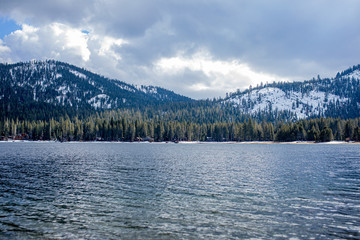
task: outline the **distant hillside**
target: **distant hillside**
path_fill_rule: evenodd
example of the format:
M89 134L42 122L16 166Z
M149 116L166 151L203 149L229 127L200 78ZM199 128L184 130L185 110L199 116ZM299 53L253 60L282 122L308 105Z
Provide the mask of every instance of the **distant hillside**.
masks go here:
M360 65L358 65L337 74L336 78L316 79L304 82L276 83L268 84L248 89L242 92L231 93L224 99L220 101L223 103L229 103L238 108L240 112L250 114L253 116L265 115L270 118L282 115L289 119L297 119L327 117L354 118L360 116Z
M162 88L151 86L136 86L117 80L110 79L69 64L56 61L50 60L48 61L35 61L23 63L9 64L0 64L0 102L3 105L9 105L4 109L11 108L13 105L46 103L53 106L62 106L71 107L77 109L81 108L86 109L112 109L124 107L135 107L172 102L191 101L191 99Z
M232 122L241 121L250 117L259 121L264 120L270 122L294 120L308 118L331 117L338 117L344 119L360 117L360 64L337 74L335 78L325 79L319 78L304 82L278 83L267 84L248 89L242 92L231 93L225 98L218 101L196 101L159 87L149 86L136 86L118 80L110 79L75 66L57 61L49 60L41 61L22 62L14 64L0 64L0 114L2 118L21 119L38 119L47 120L53 117L59 118L67 115L71 117L80 116L87 116L99 110L132 109L139 109L144 115L146 111L151 111L154 117L163 115L171 114L175 120L182 119L193 122L214 122L221 121ZM205 114L203 109L208 109Z

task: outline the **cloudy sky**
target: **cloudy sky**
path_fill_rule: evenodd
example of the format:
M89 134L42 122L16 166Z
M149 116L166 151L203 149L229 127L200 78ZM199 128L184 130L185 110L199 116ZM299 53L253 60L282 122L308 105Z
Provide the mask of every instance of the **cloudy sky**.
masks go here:
M108 77L139 85L153 85L163 87L196 99L224 96L226 92L236 91L262 82L307 80L320 74L321 77L331 77L350 66L360 64L360 0L305 0L301 1L281 0L129 0L54 0L50 1L34 0L0 0L0 62L10 63L20 61L54 59L71 63Z

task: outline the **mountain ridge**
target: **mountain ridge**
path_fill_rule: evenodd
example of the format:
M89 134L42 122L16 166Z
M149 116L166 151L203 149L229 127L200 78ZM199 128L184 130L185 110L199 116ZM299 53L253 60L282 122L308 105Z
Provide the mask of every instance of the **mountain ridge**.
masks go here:
M150 86L136 86L119 80L111 79L67 63L52 60L38 61L23 62L12 64L0 64L0 79L1 83L0 94L0 100L7 97L9 101L12 97L20 101L38 101L60 106L81 107L99 109L111 109L130 106L139 106L145 104L154 104L163 102L182 101L191 101L191 99L160 87Z
M14 117L24 111L34 112L33 108L40 108L45 118L47 111L73 112L75 116L79 111L110 110L122 108L142 108L168 105L164 110L174 103L194 103L197 107L213 105L219 105L236 115L245 115L261 120L274 121L280 119L293 121L306 118L337 117L344 119L358 117L360 110L360 65L354 66L339 73L333 78L320 78L299 82L275 82L228 94L225 98L211 101L195 100L160 87L150 86L137 86L115 79L111 79L70 64L53 60L22 62L11 64L0 64L0 110L4 113L13 112Z
M286 112L290 118L295 120L307 118L333 117L348 118L358 117L360 108L360 65L356 65L338 74L333 78L326 78L322 79L318 76L319 78L301 82L283 82L267 84L247 89L241 92L230 93L227 97L221 100L222 103L229 103L236 107L240 112L254 115L261 114L270 114L280 112Z

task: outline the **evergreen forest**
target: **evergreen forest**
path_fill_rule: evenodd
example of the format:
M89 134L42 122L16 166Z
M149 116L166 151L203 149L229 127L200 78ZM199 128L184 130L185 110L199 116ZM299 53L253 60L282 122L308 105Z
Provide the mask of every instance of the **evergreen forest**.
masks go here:
M294 121L282 121L282 116L272 121L267 120L266 116L252 117L248 115L240 114L230 106L215 105L211 102L205 101L201 103L171 104L156 108L152 107L140 110L131 108L127 109L108 110L89 113L76 114L75 110L69 112L70 116L63 110L59 112L53 111L54 115L49 114L49 118L45 118L41 108L38 114L34 113L27 118L3 117L0 122L0 132L1 140L17 139L22 140L45 140L68 141L126 141L130 142L139 141L220 141L277 141L281 142L294 141L304 141L325 142L333 140L360 141L360 118L349 119L331 118L319 118Z
M262 84L244 91L229 94L223 99L194 100L159 87L131 85L121 81L110 79L66 63L49 60L10 64L0 64L0 140L39 140L68 141L175 141L304 141L325 142L333 140L350 141L360 141L360 65L354 66L340 73L333 79L315 79L303 82ZM264 95L258 94L255 100L250 98L251 91L260 90L266 87L280 89L284 94L283 101L290 101L294 92L299 94L291 109L280 109L272 106L271 100L264 103L270 107L257 111L252 111L255 105L263 103ZM325 99L316 106L312 106L308 101L324 94ZM300 119L295 112L306 113L307 118ZM242 99L238 105L234 99Z

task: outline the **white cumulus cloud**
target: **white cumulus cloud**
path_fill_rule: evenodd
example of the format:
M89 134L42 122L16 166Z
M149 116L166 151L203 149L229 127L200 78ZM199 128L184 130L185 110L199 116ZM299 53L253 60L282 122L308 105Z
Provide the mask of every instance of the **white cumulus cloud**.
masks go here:
M53 35L57 39L56 44L61 45L61 49L64 50L71 50L82 58L83 61L88 61L90 57L90 52L87 45L88 37L87 39L87 34L81 31L83 30L80 29L72 28L60 23L54 23L50 25L49 25L47 31L48 29L49 35Z
M177 75L182 75L185 71L190 70L190 71L203 73L209 80L205 82L195 82L189 85L188 88L198 92L219 89L229 92L239 89L243 90L252 84L256 85L257 84L276 81L289 81L289 79L283 78L267 73L257 72L251 69L246 63L242 63L238 60L216 60L207 50L201 50L190 56L184 56L181 52L176 56L168 58L162 58L156 62L156 69L159 75L166 75L170 76Z
M34 59L39 60L54 59L71 63L82 67L86 67L96 72L114 77L121 71L116 70L117 63L121 58L120 54L115 51L113 47L120 47L127 42L123 39L97 35L86 32L79 28L74 28L64 24L58 23L52 23L38 28L25 24L22 25L20 30L15 31L5 37L4 40L0 40L0 60L3 62L29 61ZM102 69L101 66L107 66Z

